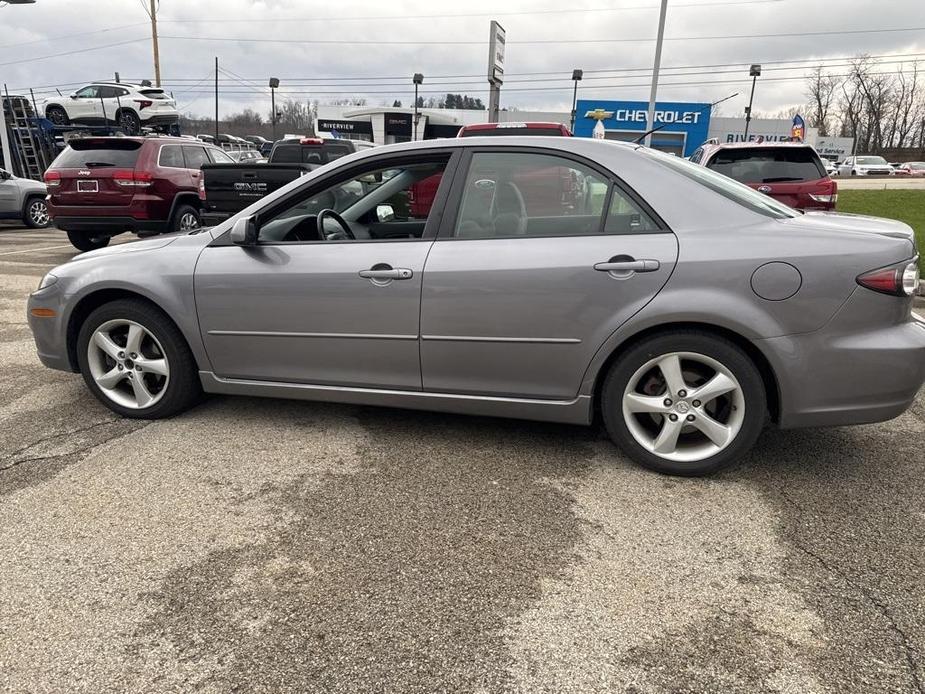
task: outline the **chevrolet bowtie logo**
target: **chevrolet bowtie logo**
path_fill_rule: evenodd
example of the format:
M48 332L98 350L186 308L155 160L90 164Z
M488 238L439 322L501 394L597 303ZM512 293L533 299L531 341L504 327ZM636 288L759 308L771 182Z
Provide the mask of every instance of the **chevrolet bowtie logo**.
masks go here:
M597 108L586 112L585 117L594 119L600 121L614 117L614 111L608 111L601 108Z

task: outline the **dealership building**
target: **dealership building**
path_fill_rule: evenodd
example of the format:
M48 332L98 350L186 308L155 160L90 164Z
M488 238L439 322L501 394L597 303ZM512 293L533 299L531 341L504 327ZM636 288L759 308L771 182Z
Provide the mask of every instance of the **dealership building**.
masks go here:
M710 103L682 102L657 102L655 116L655 126L663 126L652 135L652 147L684 157L689 156L708 139L713 138L722 143L745 141L745 121L743 117L713 117ZM316 127L318 133L385 144L415 140L414 109L397 107L355 107L319 106ZM605 139L629 141L637 140L647 129L647 101L589 100L577 101L574 135L589 138L599 120L603 125ZM461 126L487 122L488 112L481 110L432 109L418 109L417 139L431 139L456 136ZM816 128L806 128L805 142L813 145L823 157L840 160L852 155L852 138L819 137ZM749 125L748 140L783 141L790 137L792 122L788 119L771 119L755 118ZM500 122L543 121L570 125L570 114L566 112L526 111L499 111Z

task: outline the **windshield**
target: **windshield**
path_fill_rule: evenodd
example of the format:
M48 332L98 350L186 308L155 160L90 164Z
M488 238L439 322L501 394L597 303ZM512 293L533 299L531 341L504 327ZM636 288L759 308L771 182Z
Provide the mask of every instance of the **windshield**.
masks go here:
M912 162L905 165L909 168L915 170L925 170L925 163L921 162Z
M887 161L883 157L877 156L861 156L857 158L857 163L864 165L887 165Z
M818 156L811 147L789 147L737 148L722 149L706 164L709 168L743 183L764 183L812 181L822 178L826 175Z
M537 136L562 136L563 134L560 128L548 127L505 127L474 129L464 129L460 136L465 137L508 136L520 135Z
M661 164L734 202L743 206L754 212L776 219L793 218L799 215L797 211L724 175L675 156L647 148L639 149Z

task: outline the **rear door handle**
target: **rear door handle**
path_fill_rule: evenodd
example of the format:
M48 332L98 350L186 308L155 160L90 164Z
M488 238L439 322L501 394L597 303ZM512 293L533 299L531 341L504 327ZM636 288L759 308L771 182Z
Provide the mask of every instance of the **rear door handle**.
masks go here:
M650 259L633 260L610 262L611 261L597 263L593 266L594 270L605 272L652 272L656 271L660 268L660 264L658 260Z
M412 278L413 274L413 270L406 268L390 268L388 269L376 269L362 270L358 273L361 278L379 280L406 280Z

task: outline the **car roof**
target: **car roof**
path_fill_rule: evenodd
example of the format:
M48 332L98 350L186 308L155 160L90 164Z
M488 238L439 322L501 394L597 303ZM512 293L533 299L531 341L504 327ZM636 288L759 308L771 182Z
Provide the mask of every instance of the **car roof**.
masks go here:
M468 124L461 127L466 130L489 130L502 128L532 128L543 129L550 128L561 129L565 127L563 124L556 122L542 122L538 121L524 122L505 122Z
M749 141L747 142L721 143L705 143L705 145L726 149L744 149L758 147L764 148L769 147L782 147L786 148L813 147L806 142L780 141Z
M87 86L115 86L127 88L140 89L163 90L163 88L152 85L146 86L134 83L107 81L95 81L88 84Z

